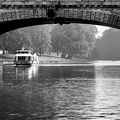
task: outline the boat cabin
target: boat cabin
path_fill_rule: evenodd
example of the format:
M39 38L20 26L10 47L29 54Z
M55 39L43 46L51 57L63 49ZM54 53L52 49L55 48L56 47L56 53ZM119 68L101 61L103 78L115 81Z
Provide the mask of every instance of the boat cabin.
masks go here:
M17 54L15 56L15 64L20 65L28 65L29 63L29 65L34 63L38 63L38 55L37 57L36 53L32 53L31 51L22 49L23 50L17 50Z

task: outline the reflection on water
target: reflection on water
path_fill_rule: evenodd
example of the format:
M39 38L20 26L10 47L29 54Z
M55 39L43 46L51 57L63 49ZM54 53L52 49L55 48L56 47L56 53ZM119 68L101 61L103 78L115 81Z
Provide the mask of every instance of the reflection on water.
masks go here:
M117 119L119 120L120 118L120 66L101 66L103 67L98 67L96 71L96 105L97 115L102 117L106 119Z
M85 119L98 120L107 120L120 119L120 109L119 105L120 101L120 67L118 66L21 66L17 67L9 65L1 66L0 67L0 120L45 120L43 119L50 120L81 120Z

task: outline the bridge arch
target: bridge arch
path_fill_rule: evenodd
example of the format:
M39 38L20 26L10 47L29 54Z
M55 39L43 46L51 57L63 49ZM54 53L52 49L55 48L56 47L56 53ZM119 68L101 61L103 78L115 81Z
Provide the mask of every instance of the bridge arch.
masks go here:
M9 31L19 28L36 25L45 24L49 24L58 23L63 24L63 23L67 24L72 23L78 23L91 24L98 25L107 26L115 28L120 29L120 16L116 15L118 14L113 14L109 12L104 11L90 10L84 10L72 8L73 9L65 8L61 9L57 9L55 12L55 16L49 17L48 16L48 12L47 10L42 8L37 8L39 9L35 9L21 10L9 11L1 12L0 15L0 34L2 34Z
M0 34L2 34L9 31L24 27L37 25L46 24L55 24L57 23L62 24L77 23L90 24L106 26L115 28L120 29L120 19L119 12L115 12L115 13L110 11L112 10L113 11L114 7L118 8L120 4L120 2L113 2L109 3L103 2L103 0L98 1L100 2L96 2L93 0L94 1L90 3L84 2L79 2L82 0L76 0L79 1L77 4L71 5L72 4L67 5L64 3L63 5L53 4L51 6L50 2L49 5L37 5L38 1L34 6L30 6L29 7L30 3L24 3L24 5L21 4L17 6L18 2L13 2L13 5L11 6L10 7L11 3L2 4L2 8L0 11ZM111 7L111 4L115 4L113 5ZM22 8L19 7L22 5ZM6 8L9 7L10 9Z

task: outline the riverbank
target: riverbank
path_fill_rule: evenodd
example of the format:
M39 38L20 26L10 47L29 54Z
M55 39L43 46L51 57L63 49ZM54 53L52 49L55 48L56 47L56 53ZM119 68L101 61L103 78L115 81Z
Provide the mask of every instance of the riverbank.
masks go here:
M75 64L79 63L77 64L82 63L87 63L89 62L84 59L74 58L70 59L66 59L59 57L61 56L57 56L53 55L55 56L49 56L45 55L43 56L39 56L39 64ZM0 64L13 64L14 63L14 59L15 55L13 54L7 54L3 55L0 55Z

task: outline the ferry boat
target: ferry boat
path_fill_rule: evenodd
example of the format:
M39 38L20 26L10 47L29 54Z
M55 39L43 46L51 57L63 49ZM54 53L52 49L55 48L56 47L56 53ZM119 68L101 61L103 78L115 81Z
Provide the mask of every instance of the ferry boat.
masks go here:
M25 50L23 47L22 50L17 50L17 54L16 52L14 63L17 65L28 65L35 64L39 63L38 57L35 52L34 54L29 50Z

